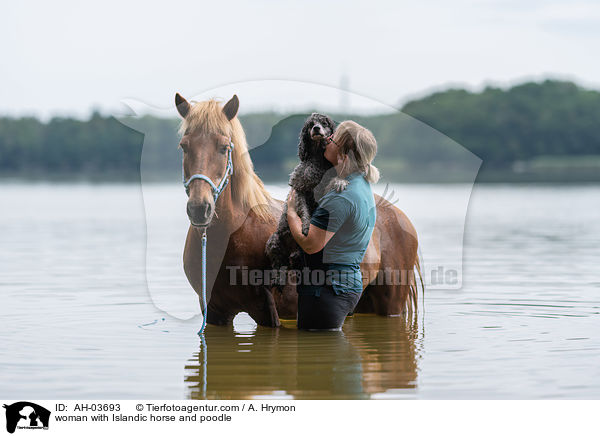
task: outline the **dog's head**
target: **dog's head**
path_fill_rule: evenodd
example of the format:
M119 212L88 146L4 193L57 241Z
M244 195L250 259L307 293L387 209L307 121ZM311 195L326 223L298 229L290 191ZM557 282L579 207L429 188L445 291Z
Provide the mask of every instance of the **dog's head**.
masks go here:
M312 156L323 156L325 145L325 138L326 138L335 132L335 122L330 118L328 116L316 113L312 113L306 120L303 127L300 135L299 150L299 157L302 162Z

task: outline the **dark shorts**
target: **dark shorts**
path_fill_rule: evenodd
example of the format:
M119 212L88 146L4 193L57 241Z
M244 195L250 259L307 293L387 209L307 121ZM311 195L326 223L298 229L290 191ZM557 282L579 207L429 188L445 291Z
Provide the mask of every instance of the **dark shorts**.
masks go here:
M331 286L323 286L320 290L320 296L298 294L298 314L297 321L298 329L338 329L342 326L346 316L352 313L361 296L361 293L355 292L347 292L336 294L333 290Z

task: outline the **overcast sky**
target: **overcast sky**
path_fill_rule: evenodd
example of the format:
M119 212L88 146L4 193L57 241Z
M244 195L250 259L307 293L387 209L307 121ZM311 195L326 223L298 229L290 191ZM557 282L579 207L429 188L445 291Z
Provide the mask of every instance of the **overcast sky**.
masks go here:
M344 75L350 91L369 98L350 100L354 111L373 111L371 100L392 106L435 89L459 86L477 90L488 84L504 87L527 80L551 77L573 80L584 86L600 89L600 62L597 57L600 40L600 4L589 1L484 0L360 1L283 1L279 0L162 2L109 0L94 3L68 0L3 2L0 8L0 115L66 115L87 116L94 106L109 114L120 110L122 99L135 99L160 108L172 107L176 90L189 97L239 82L271 79L307 82L338 88ZM281 87L266 86L241 102L243 111L269 109L286 110L311 105L331 107L340 104L330 93L281 94Z

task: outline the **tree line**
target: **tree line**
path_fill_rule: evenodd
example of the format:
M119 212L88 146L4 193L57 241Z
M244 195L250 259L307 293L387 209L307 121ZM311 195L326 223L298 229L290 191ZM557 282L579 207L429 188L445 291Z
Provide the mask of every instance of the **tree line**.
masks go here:
M460 89L451 89L408 102L396 113L365 116L330 114L336 121L351 118L371 129L378 141L377 164L388 181L467 181L479 162L477 157L483 161L480 180L552 180L569 179L600 180L600 131L596 128L600 115L600 92L583 88L571 82L548 80L540 83L529 82L506 89L488 87L479 93ZM0 118L0 175L7 177L121 179L138 180L141 170L160 179L179 172L181 167L181 151L177 149L179 120L144 116L127 126L114 118L95 112L87 121L57 117L45 123L35 118ZM307 114L284 115L273 113L255 113L240 117L251 148L251 156L259 176L268 181L284 181L297 162L298 135Z

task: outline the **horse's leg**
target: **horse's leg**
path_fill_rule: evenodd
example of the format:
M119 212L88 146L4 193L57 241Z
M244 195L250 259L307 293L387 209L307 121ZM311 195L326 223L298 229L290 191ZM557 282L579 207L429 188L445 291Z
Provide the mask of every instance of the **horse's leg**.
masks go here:
M351 313L374 313L373 303L371 299L370 292L371 286L368 286L363 292L359 301L355 307L354 311Z
M277 327L281 326L275 301L271 292L266 286L260 286L254 289L258 295L254 303L247 310L248 313L258 325L269 327Z
M355 308L354 313L374 313L381 316L400 315L405 309L405 303L410 289L410 283L406 282L407 278L392 274L385 274L382 268L377 274L374 279L365 289L360 299Z
M287 283L280 291L276 286L271 289L272 294L275 300L278 313L280 319L296 319L297 315L297 303L298 297L295 286Z
M382 262L374 282L370 283L368 295L373 310L376 314L384 316L403 315L416 310L416 292L414 272L414 267L416 260L416 242L412 244L399 242L400 249L394 256L392 244L387 244L382 249Z
M410 284L404 284L392 282L381 285L373 284L366 289L355 309L356 313L374 313L381 316L388 316L404 314L406 307L406 303L410 293Z
M206 320L208 324L223 326L227 325L231 325L235 314L225 313L218 308L216 304L213 304L212 298L207 307ZM202 308L202 301L199 302Z
M207 317L207 323L213 325L224 326L231 325L233 320L234 316L230 315L223 315L213 311L209 307Z

